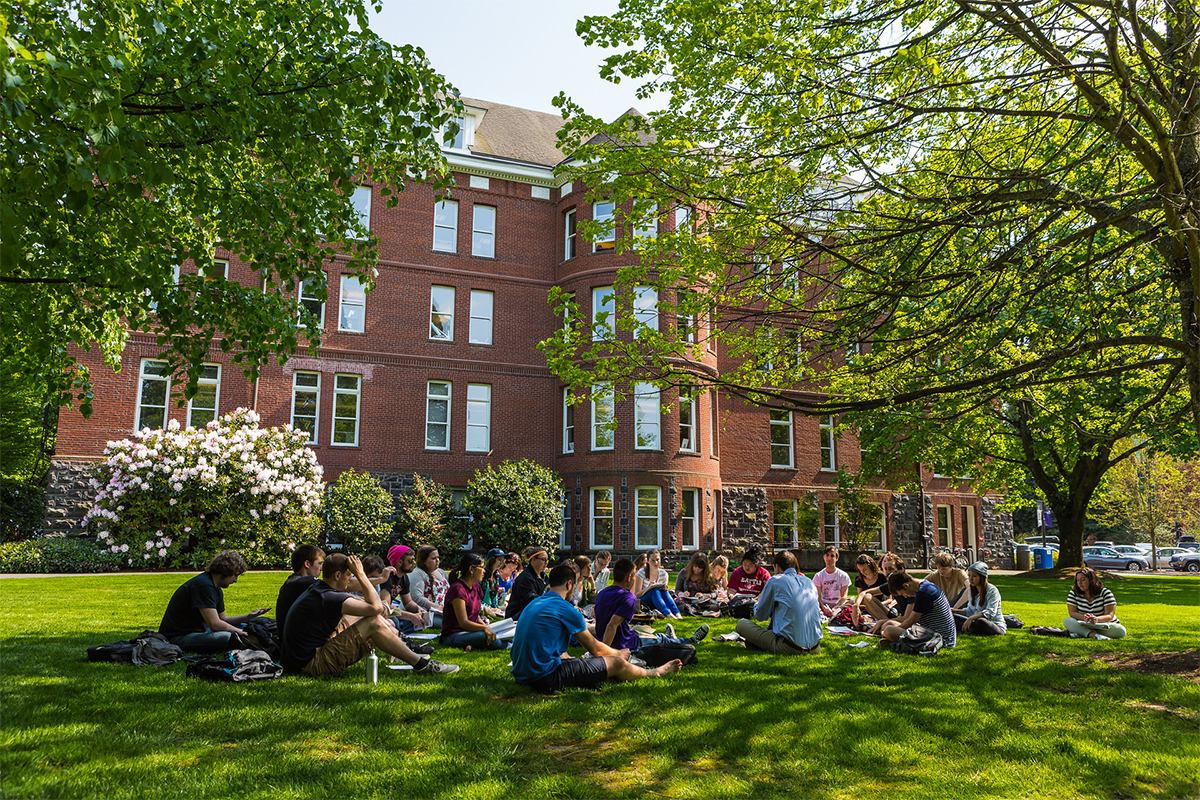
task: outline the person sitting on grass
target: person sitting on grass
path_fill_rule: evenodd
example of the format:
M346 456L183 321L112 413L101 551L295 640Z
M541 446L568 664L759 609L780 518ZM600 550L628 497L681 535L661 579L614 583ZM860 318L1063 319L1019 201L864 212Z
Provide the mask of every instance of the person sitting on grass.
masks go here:
M749 619L739 619L735 627L736 632L745 640L747 647L781 655L818 653L823 635L816 587L810 579L798 572L796 558L789 550L776 553L773 562L775 576L767 580L754 607L754 619L770 622L768 628L764 628Z
M485 615L495 618L503 617L506 604L508 591L503 585L506 581L511 587L511 576L519 565L519 556L507 553L499 548L495 548L490 552L485 564L483 611Z
M599 592L595 606L596 634L604 644L619 649L628 649L635 653L648 645L670 643L695 645L707 637L710 627L702 623L690 637L677 638L673 627L668 622L666 634L655 634L651 636L642 636L633 632L631 622L637 610L638 602L633 592L635 578L633 561L627 558L619 558L612 568L612 584Z
M512 649L512 674L517 682L542 693L552 693L564 688L593 688L608 679L625 681L659 677L678 672L682 666L678 658L656 668L646 669L630 663L628 649L615 649L599 641L588 631L582 614L567 599L573 591L577 573L570 562L558 565L550 571L548 591L528 604L523 610L516 626ZM578 658L570 657L565 651L573 642L582 645L589 655Z
M818 591L821 613L831 619L844 607L850 604L848 593L851 582L847 573L836 566L840 551L836 546L830 545L825 548L823 554L825 568L817 572L812 580Z
M645 553L645 567L638 570L636 583L639 589L636 593L643 603L661 614L664 618L681 619L682 615L666 587L668 580L668 574L661 566L661 553L656 549L651 549Z
M320 574L325 554L321 548L312 544L299 545L292 553L290 561L293 572L284 582L279 591L275 608L275 617L278 633L282 635L288 611L292 605L307 588L316 582Z
M448 576L440 567L440 554L436 546L426 545L417 550L416 567L410 577L411 596L421 609L431 615L430 626L438 628L442 627L442 616L444 609L444 598L449 586Z
M610 551L606 550L599 550L594 558L593 571L596 586L598 591L608 586L611 580L611 572L610 565L612 558Z
M507 650L512 640L498 638L488 623L481 620L483 593L483 581L486 569L483 559L476 553L464 552L456 568L450 574L450 587L446 594L440 642L444 645L455 647L469 651L473 649Z
M856 558L855 568L858 574L854 584L857 590L853 608L853 627L857 629L862 622L863 614L869 615L876 622L896 617L895 603L887 587L887 578L871 555L863 553Z
M728 577L729 560L724 554L719 554L711 560L713 580L716 586L716 591L718 595L726 595L728 592Z
M313 676L339 674L366 656L371 647L376 647L386 654L412 666L417 674L449 674L458 671L459 666L446 664L415 654L404 643L386 615L387 611L376 592L366 591L360 600L348 593L352 576L363 587L371 585L357 557L334 553L325 558L321 578L296 601L289 612L283 639L282 665L287 673Z
M544 576L549 559L547 552L541 548L531 546L522 551L527 565L525 569L514 581L505 612L505 617L517 620L524 609L528 604L545 593L547 586Z
M879 592L879 597L888 596L894 605L886 617L879 617L875 623L867 632L871 635L879 635L885 623L890 619L903 619L912 603L912 598L891 593L890 588L881 588ZM885 577L885 587L887 578L894 572L906 572L906 567L902 557L888 551L880 560L880 569Z
M1116 601L1112 591L1106 588L1096 571L1084 566L1075 573L1073 584L1067 599L1068 618L1064 619L1063 628L1077 636L1091 638L1102 636L1112 639L1119 639L1126 636L1127 630L1119 621L1115 612Z
M758 596L771 576L759 563L760 554L757 548L749 548L743 555L741 565L733 571L728 580L728 590L730 594L740 594Z
M592 576L592 561L587 555L578 555L573 560L578 576L575 589L570 599L573 605L585 611L589 607L594 605L597 595L597 590L595 582Z
M401 635L411 634L426 627L421 607L412 599L410 575L416 568L416 553L407 545L394 545L388 549L387 559L392 567L392 575L380 587L381 598L385 604L394 606L392 621Z
M955 567L953 555L945 551L935 554L934 561L935 570L926 576L925 580L932 583L945 594L952 609L959 609L965 606L969 598L969 586L967 577L964 571Z
M675 593L677 597L695 598L702 595L706 596L714 594L717 588L708 559L703 553L696 552L691 558L686 568L679 572L675 586Z
M959 632L969 634L986 636L1003 635L1007 633L1007 626L1004 620L1000 591L988 581L988 566L984 561L977 561L968 568L968 578L970 582L970 598L963 610L954 612L956 626Z
M903 632L919 622L925 627L941 634L945 648L953 648L956 644L956 629L951 608L945 594L934 584L927 580L919 581L903 571L895 571L888 578L889 588L893 596L900 595L914 599L904 618L888 620L883 623L880 634L886 641L897 642Z
M184 650L203 654L223 652L244 647L240 635L241 625L266 613L267 608L260 608L246 614L226 617L223 590L237 582L239 576L248 570L241 555L237 551L229 550L215 554L204 571L185 582L173 593L160 623L159 633Z

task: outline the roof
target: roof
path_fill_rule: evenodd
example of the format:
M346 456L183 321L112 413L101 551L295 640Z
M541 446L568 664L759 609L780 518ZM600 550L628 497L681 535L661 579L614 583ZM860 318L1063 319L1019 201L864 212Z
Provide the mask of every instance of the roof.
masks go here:
M567 157L557 147L557 134L564 124L562 118L557 115L486 101L462 97L463 105L485 110L483 122L475 132L475 140L470 152L554 167Z

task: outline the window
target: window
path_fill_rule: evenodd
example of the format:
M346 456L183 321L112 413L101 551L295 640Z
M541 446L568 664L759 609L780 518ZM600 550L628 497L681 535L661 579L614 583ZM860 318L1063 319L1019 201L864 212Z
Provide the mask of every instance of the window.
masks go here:
M167 362L147 359L141 361L138 402L135 417L135 430L141 430L145 428L160 429L165 426L167 417L167 404L169 395L170 379Z
M172 281L171 286L178 286L181 272L180 265L177 264L172 267ZM151 299L148 304L149 310L153 312L157 311L158 304L156 300ZM145 294L150 295L150 290L147 289ZM265 285L265 278L264 280L264 287Z
M563 393L563 453L574 453L574 406L570 404L569 389L565 386L562 391Z
M456 253L457 249L458 202L450 200L442 200L435 205L433 250L438 251Z
M638 325L634 331L634 339L643 338L650 333L658 333L657 291L654 287L636 286L634 292L634 316Z
M837 503L833 502L825 502L823 505L824 527L824 541L826 545L836 545L840 544L840 527L839 512Z
M682 494L682 508L680 513L681 535L681 548L687 550L698 548L698 516L697 512L698 504L698 489L683 489Z
M564 495L562 499L563 511L562 522L562 526L559 545L560 549L569 549L571 545L570 529L571 517L571 501L569 495Z
M887 513L886 506L881 503L871 504L877 506L878 520L872 541L877 543L877 552L887 552L886 531L886 525Z
M371 210L372 188L365 186L360 186L355 188L352 196L352 201L357 220L365 230L371 231L371 219L370 221ZM348 229L347 234L348 239L356 238L356 235Z
M451 383L439 381L428 381L427 386L427 408L425 448L429 450L449 450Z
M648 220L640 220L634 224L632 234L635 240L653 239L657 237L658 230L657 219L653 217Z
M636 492L636 549L661 548L661 514L660 510L661 490L657 487L637 487Z
M365 291L358 277L354 276L341 275L339 323L339 330L350 332L365 332Z
M615 294L612 286L592 288L592 341L615 338Z
M697 341L698 335L697 316L693 313L688 313L689 307L694 301L692 292L680 289L676 294L677 299L676 318L679 340L686 343L693 344Z
M792 415L791 411L771 410L770 418L771 467L792 467Z
M576 256L576 213L575 208L564 212L564 260L570 260Z
M596 384L591 387L592 450L609 450L614 448L615 434L615 400L613 387L608 384Z
M201 266L198 270L198 274L206 280L228 280L229 261L214 258L208 266Z
M567 331L571 330L574 317L577 312L576 303L576 294L573 292L565 293L563 307L563 330Z
M696 414L695 391L689 388L680 389L679 402L680 438L679 450L689 452L698 452L699 447L696 426Z
M322 278L310 278L301 281L299 289L299 301L302 309L317 320L316 327L323 328L324 324L325 304L320 298L317 293L324 282ZM300 325L304 325L304 320L302 316Z
M604 226L603 230L593 242L593 252L605 250L611 250L615 248L614 204L610 202L593 203L593 213L592 217L594 222Z
M655 450L661 448L660 425L660 390L651 383L635 383L634 388L635 412L635 449L646 449Z
M836 470L834 427L833 417L830 415L819 417L821 460L821 470L826 471Z
M454 341L454 321L455 289L451 287L433 285L431 289L430 332L430 339L446 341Z
M674 213L675 225L675 230L680 233L691 233L691 209L686 206L677 206Z
M491 258L495 258L496 211L495 207L484 205L473 205L473 216L472 255Z
M469 343L492 345L494 295L492 291L476 290L471 290L470 298Z
M710 395L710 452L712 458L719 458L719 413L718 392L714 389Z
M484 384L468 384L467 393L466 428L466 450L470 452L490 452L490 422L491 400L491 386Z
M317 444L317 438L321 374L316 372L304 372L298 371L293 374L293 386L291 424L294 429L306 431L309 435L308 444Z
M198 428L203 427L216 418L218 413L220 382L220 365L206 364L202 366L197 393L189 402L187 425Z
M774 500L773 505L773 517L774 549L779 550L793 549L798 547L798 529L796 524L797 510L795 500Z
M952 548L951 513L951 507L947 505L939 505L936 510L937 526L937 542L940 547L948 549Z
M592 487L591 492L591 545L592 549L614 547L614 514L613 489L608 487Z
M473 117L459 116L442 126L442 146L447 149L466 150L469 140L467 133L467 128ZM450 132L452 128L457 128L456 132L451 137Z
M361 376L354 375L339 374L335 376L332 445L353 446L358 445L359 426L360 386Z

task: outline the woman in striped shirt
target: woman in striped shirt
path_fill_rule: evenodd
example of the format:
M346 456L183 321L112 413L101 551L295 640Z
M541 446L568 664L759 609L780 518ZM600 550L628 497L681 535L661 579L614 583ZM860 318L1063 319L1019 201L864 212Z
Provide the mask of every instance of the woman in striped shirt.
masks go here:
M1067 602L1069 617L1064 620L1063 627L1076 636L1092 638L1102 636L1113 639L1123 638L1128 631L1121 625L1115 613L1116 603L1113 593L1104 586L1097 573L1092 568L1084 567L1077 571L1074 578L1074 584L1068 595Z

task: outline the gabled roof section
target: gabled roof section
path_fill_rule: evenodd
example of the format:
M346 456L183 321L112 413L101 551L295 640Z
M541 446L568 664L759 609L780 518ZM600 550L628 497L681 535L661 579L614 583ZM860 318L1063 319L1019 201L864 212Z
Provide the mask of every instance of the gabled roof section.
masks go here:
M560 116L487 101L461 97L464 105L485 110L483 120L475 131L474 143L469 149L473 153L552 167L564 160L565 156L557 147L557 135L564 123Z

